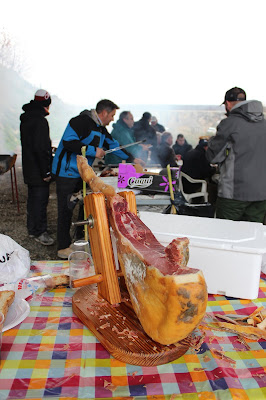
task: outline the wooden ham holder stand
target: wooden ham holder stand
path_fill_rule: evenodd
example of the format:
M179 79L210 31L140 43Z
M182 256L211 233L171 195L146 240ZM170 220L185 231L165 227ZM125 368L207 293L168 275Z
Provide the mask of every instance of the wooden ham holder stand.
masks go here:
M168 363L182 356L188 349L190 345L190 336L177 343L170 345L162 345L152 340L144 331L133 309L124 281L122 272L116 270L105 201L103 193L92 193L85 197L84 202L86 213L90 222L89 235L96 276L74 281L73 286L77 287L86 284L75 292L72 301L73 311L97 338L113 357L123 362L135 365L152 366ZM119 194L127 200L131 212L137 213L136 200L133 192L120 192ZM98 292L94 285L88 285L97 282Z

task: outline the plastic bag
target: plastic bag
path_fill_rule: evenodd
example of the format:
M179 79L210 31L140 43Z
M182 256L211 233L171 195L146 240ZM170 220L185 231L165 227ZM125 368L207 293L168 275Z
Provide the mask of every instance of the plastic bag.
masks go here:
M266 254L263 254L262 258L262 262L261 269L264 274L266 274Z
M30 260L29 251L25 249L8 236L0 234L0 284L13 282L22 278L24 278L28 275L30 268Z

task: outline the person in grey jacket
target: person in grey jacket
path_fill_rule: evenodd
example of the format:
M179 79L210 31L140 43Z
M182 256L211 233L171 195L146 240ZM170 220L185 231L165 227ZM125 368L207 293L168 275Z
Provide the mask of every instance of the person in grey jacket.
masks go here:
M216 206L216 214L217 218L236 220L244 220L254 222L263 222L266 209L266 159L265 155L266 143L266 123L263 113L263 107L261 102L256 100L246 100L246 94L244 90L240 88L234 87L226 92L223 104L225 105L227 118L223 119L218 126L216 135L210 139L206 155L210 163L219 165L219 169L218 196Z

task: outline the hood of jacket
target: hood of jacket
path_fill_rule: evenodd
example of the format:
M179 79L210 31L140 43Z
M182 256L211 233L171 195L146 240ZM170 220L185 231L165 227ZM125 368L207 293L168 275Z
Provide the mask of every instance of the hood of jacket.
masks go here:
M38 117L40 116L45 117L48 115L49 115L43 106L42 107L39 103L32 100L31 99L30 103L23 105L22 109L24 112L24 113L20 115L20 118L21 122L25 122L28 118L31 118L35 116Z
M248 100L250 101L245 101L237 103L232 109L229 114L229 116L238 116L243 117L247 120L253 122L259 122L263 120L264 118L263 111L263 107L261 102L256 100Z
M90 117L97 125L102 125L101 121L98 116L96 110L94 109L88 110L86 109L79 114L81 115L86 115Z

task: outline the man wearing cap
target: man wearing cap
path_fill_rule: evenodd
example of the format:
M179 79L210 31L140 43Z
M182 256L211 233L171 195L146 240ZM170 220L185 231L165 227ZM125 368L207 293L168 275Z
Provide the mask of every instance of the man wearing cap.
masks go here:
M157 118L154 116L152 116L151 119L151 125L154 129L157 132L161 133L165 132L165 127L163 125L159 124Z
M51 178L50 173L51 169L52 155L51 143L49 131L49 126L46 118L49 114L49 109L51 102L51 98L49 94L46 90L40 89L35 94L34 100L29 103L22 106L23 112L20 117L21 122L20 127L22 151L22 162L24 181L28 186L27 213L27 227L29 236L34 238L38 242L44 245L52 245L55 241L47 234L47 208L49 196L49 185Z
M254 222L263 222L266 209L266 159L265 155L266 141L266 122L264 118L262 103L256 100L246 100L246 94L244 90L238 87L234 87L226 92L224 102L227 118L223 119L218 126L216 135L210 139L206 155L209 161L213 164L218 164L220 175L218 185L218 196L216 204L216 214L217 218L236 220L244 220Z
M82 189L82 182L77 165L77 155L81 153L82 147L86 146L86 156L89 165L92 165L95 159L102 159L105 155L105 150L117 148L119 144L110 134L105 127L115 118L116 110L120 108L114 103L107 98L98 102L95 109L82 111L79 115L71 119L68 124L63 135L55 154L52 167L52 173L56 181L56 185L58 209L57 238L58 252L58 258L67 259L72 250L70 247L71 243L70 230L73 209L69 207L68 199L72 194L77 192ZM113 152L123 160L133 161L133 156L125 150L118 150ZM83 219L83 211L80 207L78 219Z

